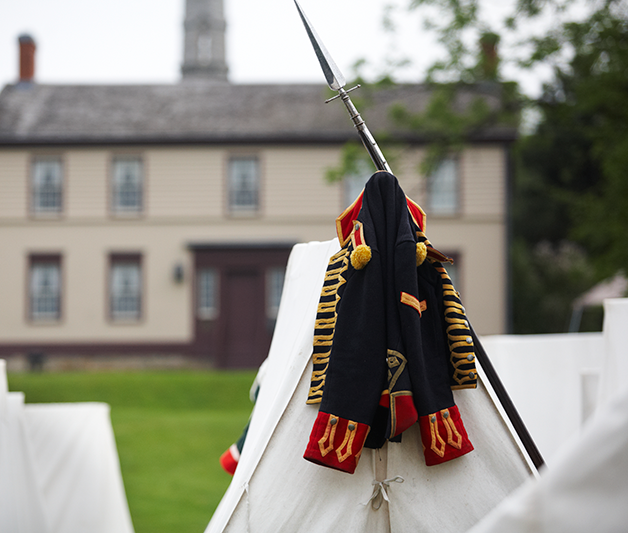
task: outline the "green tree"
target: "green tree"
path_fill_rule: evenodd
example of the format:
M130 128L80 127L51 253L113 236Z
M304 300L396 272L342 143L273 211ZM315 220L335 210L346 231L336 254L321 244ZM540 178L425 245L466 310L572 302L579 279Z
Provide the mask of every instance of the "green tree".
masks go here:
M521 136L514 149L516 167L512 211L513 237L511 254L515 332L533 333L566 331L573 299L598 281L619 271L628 272L628 83L628 3L624 0L604 0L581 5L575 19L572 0L519 0L500 26L487 22L480 0L410 0L407 7L424 18L426 29L435 32L445 54L427 70L427 83L432 84L433 95L428 107L418 114L395 105L389 110L397 125L421 133L432 142L422 170L425 174L446 154L459 149L475 130L498 124L516 124L519 108L536 111L539 119L534 131ZM549 65L552 73L538 97L520 95L517 85L503 80L500 68L505 62L524 70ZM462 113L454 105L457 89L467 84L494 83L502 90L502 109L490 111L479 98ZM521 28L537 20L546 22L543 34L525 35ZM510 41L501 61L496 50L506 35ZM393 28L388 12L386 25ZM516 43L511 35L520 35ZM393 76L384 76L388 84Z
M513 280L527 286L542 268L547 274L536 294L546 294L545 300L560 294L575 297L574 289L585 290L588 285L619 272L628 272L628 137L628 13L625 3L607 1L592 11L587 18L577 22L565 22L542 38L535 38L527 66L543 62L553 64L553 78L545 85L541 96L532 102L541 113L541 119L535 131L518 142L519 167L514 215ZM570 267L558 283L551 276L557 271L548 260L544 266L533 261L540 242L551 246L555 256L560 256L561 242L575 241L586 254L571 257ZM549 317L544 327L536 326L537 330L560 331ZM515 305L523 304L525 298L515 286ZM514 322L520 330L528 330L522 316ZM526 257L516 253L521 246L528 247ZM570 311L565 302L562 314L566 314ZM534 287L528 287L528 295L535 293ZM589 263L588 273L581 267ZM558 263L565 266L565 256Z

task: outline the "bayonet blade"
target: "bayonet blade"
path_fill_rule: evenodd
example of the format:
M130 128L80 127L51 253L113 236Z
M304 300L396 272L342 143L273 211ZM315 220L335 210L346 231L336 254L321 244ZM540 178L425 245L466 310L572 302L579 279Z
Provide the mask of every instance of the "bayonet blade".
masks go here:
M327 82L331 89L336 91L345 86L346 80L332 58L301 8L297 0L294 0L299 13L322 69Z

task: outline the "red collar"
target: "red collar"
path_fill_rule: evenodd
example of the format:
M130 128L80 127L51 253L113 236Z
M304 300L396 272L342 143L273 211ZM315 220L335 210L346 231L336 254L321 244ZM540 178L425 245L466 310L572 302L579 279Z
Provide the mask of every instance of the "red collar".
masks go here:
M349 239L354 226L354 223L357 218L362 206L364 189L356 199L336 220L336 225L337 233L341 246L345 245ZM414 221L423 233L425 231L426 215L420 206L415 202L406 196L408 209Z

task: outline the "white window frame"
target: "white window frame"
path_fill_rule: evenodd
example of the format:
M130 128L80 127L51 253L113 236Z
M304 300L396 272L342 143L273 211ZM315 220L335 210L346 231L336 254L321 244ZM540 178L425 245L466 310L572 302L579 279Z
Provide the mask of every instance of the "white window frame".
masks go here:
M202 267L197 270L196 277L197 311L197 317L202 320L213 320L217 318L219 314L219 274L218 269L214 268Z
M138 156L115 156L112 161L111 190L111 208L114 214L136 214L143 212L144 188L144 167L142 158ZM134 197L134 201L130 202L128 197Z
M32 160L31 181L31 212L37 215L51 215L60 214L63 209L63 165L60 157L56 156L38 156Z
M454 216L460 214L460 178L459 159L456 157L449 157L442 160L434 171L427 179L427 205L426 209L428 216L432 215L437 216Z
M229 159L228 170L228 204L230 213L234 215L249 215L258 213L260 206L260 189L261 175L259 158L255 156L234 156Z
M61 268L60 259L33 259L30 264L29 281L29 301L30 319L35 322L46 321L58 321L61 317L61 303L62 289Z
M142 317L142 299L143 291L141 259L118 259L113 257L110 264L109 281L109 314L111 319L115 322L124 321L122 322L139 321Z

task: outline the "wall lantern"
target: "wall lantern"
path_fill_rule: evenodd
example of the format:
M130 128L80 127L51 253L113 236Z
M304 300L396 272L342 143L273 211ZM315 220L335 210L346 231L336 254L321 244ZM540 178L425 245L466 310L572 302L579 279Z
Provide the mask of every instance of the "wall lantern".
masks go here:
M173 278L174 282L179 283L183 282L184 278L184 269L183 264L179 263L174 266L173 271Z

